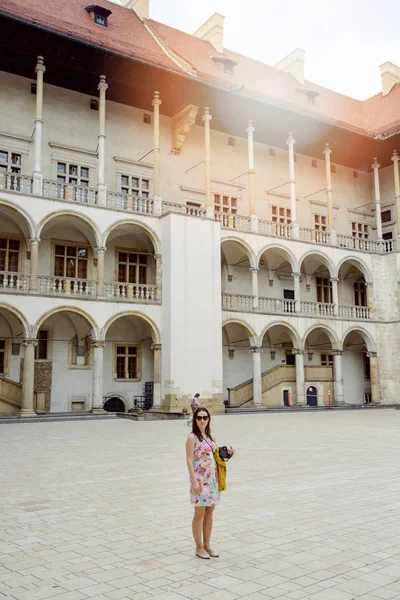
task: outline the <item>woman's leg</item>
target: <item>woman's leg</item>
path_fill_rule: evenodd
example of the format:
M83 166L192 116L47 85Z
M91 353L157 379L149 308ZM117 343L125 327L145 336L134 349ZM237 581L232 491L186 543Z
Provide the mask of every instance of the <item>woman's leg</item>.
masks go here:
M192 523L192 528L193 536L196 546L196 551L200 551L204 549L203 546L203 538L202 534L203 528L203 523L205 512L207 507L194 507L194 515Z
M203 522L203 545L206 550L210 549L210 544L213 522L213 513L216 505L212 505L205 508L205 512Z

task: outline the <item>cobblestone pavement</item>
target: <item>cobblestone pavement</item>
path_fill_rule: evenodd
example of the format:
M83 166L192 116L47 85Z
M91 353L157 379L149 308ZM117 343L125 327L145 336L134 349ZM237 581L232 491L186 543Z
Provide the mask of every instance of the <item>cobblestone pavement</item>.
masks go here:
M214 430L220 443L233 444L238 452L229 464L228 487L215 514L214 545L221 553L220 558L205 561L195 558L190 526L192 513L188 498L188 483L183 446L189 430L184 422L134 422L118 420L43 423L0 426L0 597L22 600L146 599L265 600L269 598L329 600L352 600L400 599L400 410L361 411L244 415L214 418Z

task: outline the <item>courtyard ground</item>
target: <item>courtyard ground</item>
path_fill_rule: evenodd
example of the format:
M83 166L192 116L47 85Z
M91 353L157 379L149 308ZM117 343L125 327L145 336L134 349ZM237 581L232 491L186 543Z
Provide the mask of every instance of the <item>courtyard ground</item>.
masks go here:
M184 445L188 430L185 421L135 422L118 419L111 420L0 425L0 597L22 600L146 599L263 600L270 598L329 600L352 600L400 599L400 411L388 410L218 416L212 420L219 444L233 444L238 452L228 466L228 487L215 513L214 546L221 553L220 558L203 561L194 556Z

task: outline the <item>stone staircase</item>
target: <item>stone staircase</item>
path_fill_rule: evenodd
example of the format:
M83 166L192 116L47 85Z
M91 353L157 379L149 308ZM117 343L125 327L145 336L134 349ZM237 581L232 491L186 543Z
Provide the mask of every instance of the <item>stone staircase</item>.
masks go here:
M262 373L262 393L264 393L283 383L291 383L296 381L296 373L295 366L279 365L271 369ZM228 408L248 408L253 406L253 380L250 379L233 388L228 388Z
M5 377L0 376L0 415L9 416L18 415L21 408L22 396L22 385Z

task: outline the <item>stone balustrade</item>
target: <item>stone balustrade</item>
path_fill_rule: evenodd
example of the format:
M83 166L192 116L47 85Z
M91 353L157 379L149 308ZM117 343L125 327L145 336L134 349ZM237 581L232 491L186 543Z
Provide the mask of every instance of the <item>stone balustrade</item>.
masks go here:
M124 300L131 301L154 302L156 301L156 286L147 284L136 284L116 282L105 282L104 287L105 297L109 299Z
M96 297L97 291L97 282L92 280L73 278L60 277L54 276L40 275L36 278L38 279L38 293L45 295L60 295L84 297Z
M334 304L318 302L306 301L300 301L300 312L303 314L322 317L331 317L335 316L334 313Z
M363 306L353 306L339 305L339 316L345 319L370 320L370 308Z
M326 245L330 244L330 236L329 232L299 227L299 239L306 242L313 243L318 243Z
M0 189L4 189L8 191L12 191L21 193L26 194L32 194L33 178L29 176L27 176L17 173L3 172L5 173L0 173Z
M259 302L258 311L266 314L273 313L296 313L296 304L295 300L282 299L276 298L270 298L260 297Z
M73 202L77 202L83 204L97 205L97 189L86 186L52 181L50 180L43 180L43 196L59 200L63 200Z
M29 275L22 273L10 272L4 271L0 271L0 292L28 292L29 288Z
M136 213L150 215L154 215L154 203L152 199L148 198L142 198L118 192L113 192L107 191L107 207L117 210L124 210Z

